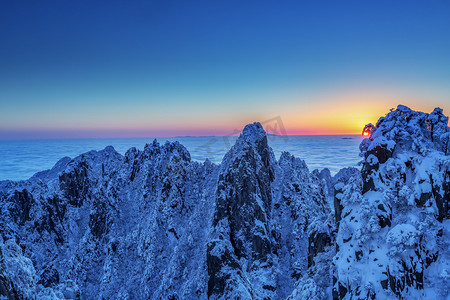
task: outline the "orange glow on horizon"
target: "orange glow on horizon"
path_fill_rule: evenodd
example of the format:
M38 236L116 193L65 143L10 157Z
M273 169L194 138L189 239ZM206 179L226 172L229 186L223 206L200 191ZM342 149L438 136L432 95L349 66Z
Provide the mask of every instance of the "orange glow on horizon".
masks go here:
M99 118L92 122L80 122L78 118L71 118L52 120L53 124L46 124L44 118L31 128L25 121L12 127L0 119L0 139L35 139L58 138L97 138L148 137L152 138L186 136L235 136L240 134L246 125L255 122L260 122L268 134L283 135L357 135L364 139L371 136L370 130L364 130L366 124L376 124L379 118L385 116L391 108L395 109L398 104L404 104L414 110L429 113L437 106L443 108L446 115L450 112L450 106L444 105L438 101L407 100L401 97L393 97L386 93L372 93L365 91L358 93L340 93L335 91L320 95L293 96L290 100L263 99L268 106L259 107L250 113L243 108L231 106L228 110L221 112L206 114L201 110L197 110L194 114L178 110L174 112L162 111L148 114L147 110L142 109L142 114L124 117L117 116L113 119Z
M448 110L448 106L444 106L437 100L435 104L426 101L405 96L387 92L368 90L343 91L335 90L337 91L327 92L322 95L311 95L306 105L304 97L300 97L297 104L293 103L289 110L284 110L285 114L281 115L288 134L309 135L338 135L343 134L362 135L364 138L370 136L370 130L367 134L362 132L365 125L370 123L376 124L380 117L384 117L391 109L395 109L400 104L405 105L416 111L422 111L427 113L431 113L435 107L439 106L444 109L444 113Z

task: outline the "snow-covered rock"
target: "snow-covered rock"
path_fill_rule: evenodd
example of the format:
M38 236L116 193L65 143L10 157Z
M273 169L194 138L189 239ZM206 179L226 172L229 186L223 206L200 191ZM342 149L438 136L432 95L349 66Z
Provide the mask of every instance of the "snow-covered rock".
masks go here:
M361 143L362 169L345 168L332 177L328 169L310 172L304 161L285 152L276 160L260 123L248 124L220 165L191 161L189 153L179 142L160 144L156 141L139 150L132 148L122 156L111 147L85 153L73 159L63 158L50 170L37 173L27 181L0 181L0 299L292 299L318 299L428 298L445 299L449 294L450 262L450 232L448 204L450 192L449 131L446 118L438 108L431 114L415 112L402 105L373 125L366 126L372 135Z
M247 125L233 147L218 166L208 162L200 163L191 161L189 152L179 143L149 144L142 151L132 148L123 157L110 146L101 151L91 151L73 159L63 158L50 170L38 173L27 181L0 183L0 232L5 243L14 239L23 251L16 254L17 266L30 271L19 281L14 272L2 271L2 281L9 289L0 288L0 294L7 295L12 288L26 296L37 295L41 298L100 299L156 299L231 298L239 296L243 299L284 298L291 294L299 278L307 276L309 248L313 249L309 235L328 234L330 228L321 222L332 215L321 180L310 174L304 162L284 152L278 163L267 141L267 137L260 123Z
M343 299L357 298L368 299L380 298L427 299L444 299L449 295L450 285L448 278L450 254L449 250L450 232L449 208L450 192L450 158L447 150L448 118L443 115L441 109L437 108L430 114L417 112L400 105L377 122L376 126L365 126L371 128L371 135L361 143L361 153L363 158L362 179L355 177L346 185L342 187L341 203L343 208L336 240L338 251L334 259L335 271L334 298Z

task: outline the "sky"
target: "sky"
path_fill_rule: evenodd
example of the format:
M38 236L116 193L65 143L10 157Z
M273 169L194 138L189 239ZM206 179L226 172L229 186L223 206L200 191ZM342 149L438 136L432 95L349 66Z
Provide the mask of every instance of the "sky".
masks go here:
M399 104L430 113L434 107L442 107L446 115L450 114L450 2L446 1L223 1L113 1L25 0L21 1L1 1L0 9L0 139L82 138L91 137L160 137L194 135L227 135L254 121L267 122L274 118L281 120L287 134L359 134L366 123L375 122Z

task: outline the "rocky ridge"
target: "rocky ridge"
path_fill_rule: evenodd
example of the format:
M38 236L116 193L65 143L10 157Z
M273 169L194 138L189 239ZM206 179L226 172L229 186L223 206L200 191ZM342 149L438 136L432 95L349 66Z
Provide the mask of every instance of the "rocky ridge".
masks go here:
M268 143L267 136L259 123L249 124L219 165L191 161L189 152L178 142L161 144L155 141L140 150L133 148L121 155L111 147L86 153L73 159L63 158L52 169L38 173L28 180L18 182L0 181L0 298L13 299L325 299L358 299L431 297L444 300L449 294L450 254L448 244L450 233L448 202L450 197L450 150L448 120L438 108L428 115L400 106L375 124L366 126L371 135L361 143L362 169L345 168L333 177L328 170L310 172L304 161L284 152L277 161Z

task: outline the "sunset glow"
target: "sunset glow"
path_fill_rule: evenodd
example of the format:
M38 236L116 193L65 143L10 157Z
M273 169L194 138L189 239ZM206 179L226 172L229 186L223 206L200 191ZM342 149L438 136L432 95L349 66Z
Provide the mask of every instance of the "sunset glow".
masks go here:
M441 37L450 36L449 5L442 3L423 3L407 4L390 4L388 10L380 3L340 3L290 2L285 5L204 2L200 5L141 2L135 5L111 6L107 11L98 1L87 6L80 2L31 2L25 10L22 3L7 1L0 12L3 27L0 61L0 139L80 138L85 137L159 137L194 135L221 135L238 134L246 124L257 121L262 123L275 117L281 118L286 134L299 135L359 134L366 123L373 123L399 104L430 113L437 105L450 114L450 44Z

